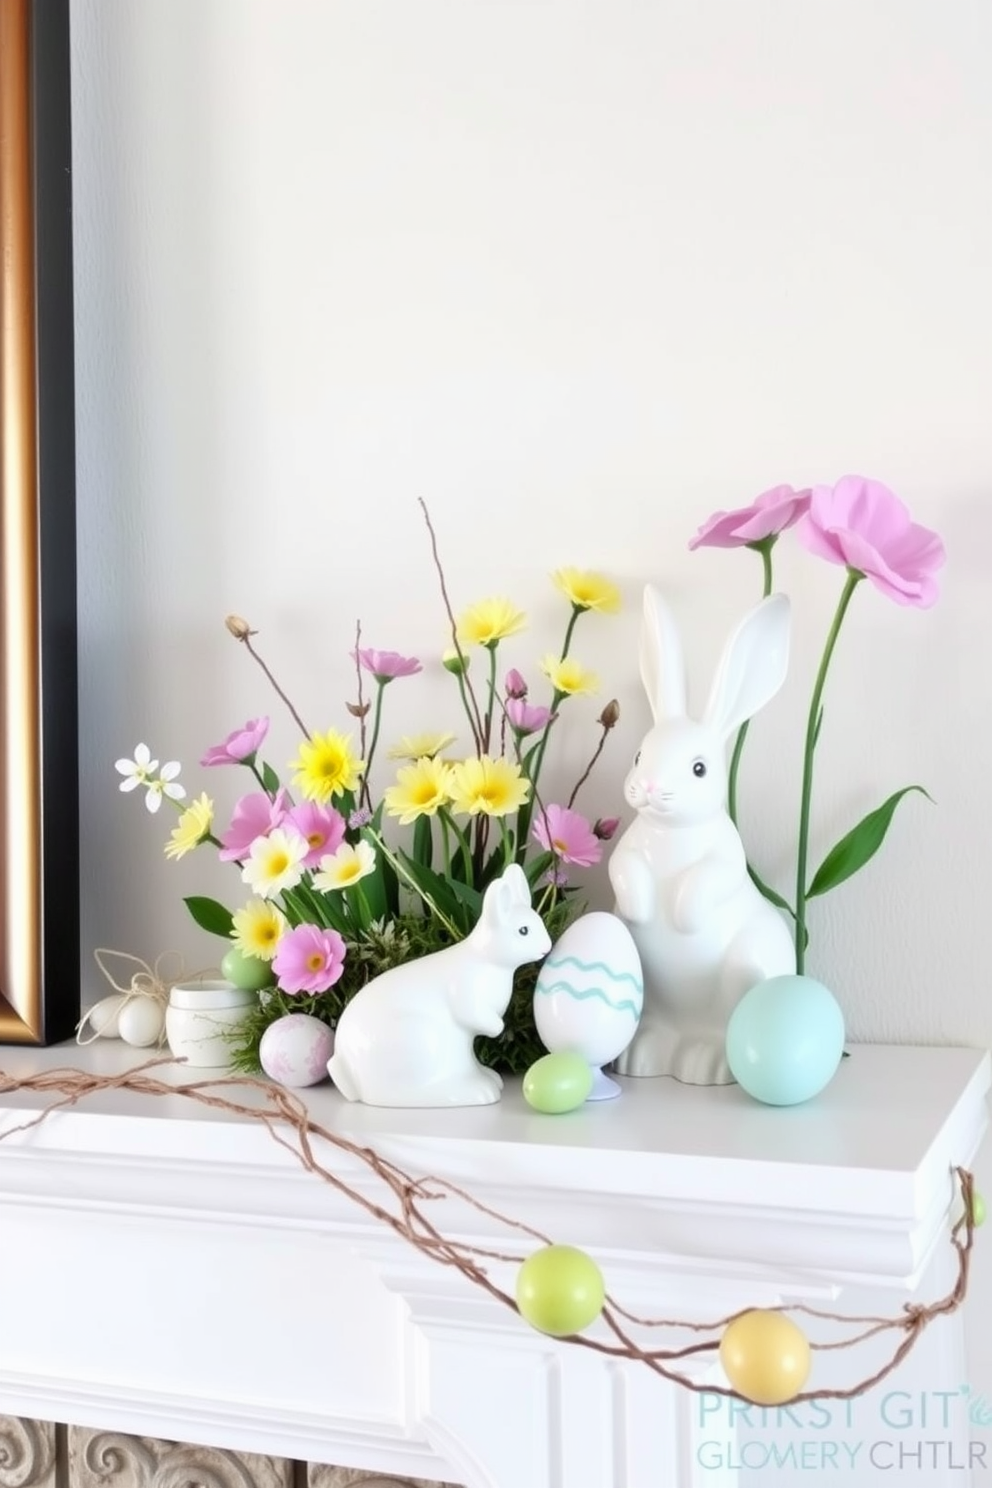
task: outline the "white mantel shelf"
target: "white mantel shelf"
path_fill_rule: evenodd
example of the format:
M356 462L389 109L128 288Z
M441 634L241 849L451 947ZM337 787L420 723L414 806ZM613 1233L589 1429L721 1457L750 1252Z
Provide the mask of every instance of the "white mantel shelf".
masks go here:
M641 1366L621 1364L540 1336L453 1271L430 1260L308 1172L254 1120L196 1106L184 1097L104 1092L0 1142L0 1239L4 1284L0 1316L0 1411L496 1488L719 1488L753 1479L698 1463L696 1397L670 1389ZM388 1111L348 1105L328 1085L304 1092L313 1120L388 1157L411 1176L437 1175L462 1187L486 1205L597 1256L613 1296L640 1315L708 1319L744 1305L806 1300L844 1312L884 1306L891 1315L911 1293L926 1299L946 1288L954 1166L971 1166L985 1130L990 1061L982 1050L856 1046L827 1091L809 1105L782 1111L754 1104L736 1087L698 1090L667 1080L625 1080L622 1098L556 1118L532 1113L512 1082L498 1107L451 1111ZM106 1042L44 1050L0 1049L0 1069L14 1077L62 1067L116 1074L146 1062L141 1052ZM445 1199L430 1210L442 1231L458 1239L524 1254L528 1244L468 1205ZM963 1378L963 1333L957 1319L906 1361L930 1390ZM0 1096L0 1133L45 1107L49 1099L21 1092ZM324 1148L337 1173L371 1198L385 1196L365 1165ZM167 1064L154 1073L178 1086L203 1074ZM512 1292L513 1267L495 1265L492 1277ZM956 1469L945 1478L963 1488L970 1476ZM884 1488L900 1480L891 1471L877 1476ZM789 1488L787 1475L762 1479Z

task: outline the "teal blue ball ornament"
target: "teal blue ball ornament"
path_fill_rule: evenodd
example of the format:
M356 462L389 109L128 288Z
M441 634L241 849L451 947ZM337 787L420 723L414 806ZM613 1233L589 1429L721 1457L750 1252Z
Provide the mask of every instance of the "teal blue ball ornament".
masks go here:
M843 1014L835 996L821 983L805 975L782 975L759 983L745 994L730 1017L726 1034L726 1055L733 1078L752 1098L766 1105L791 1106L811 1100L831 1082L843 1057L845 1030Z

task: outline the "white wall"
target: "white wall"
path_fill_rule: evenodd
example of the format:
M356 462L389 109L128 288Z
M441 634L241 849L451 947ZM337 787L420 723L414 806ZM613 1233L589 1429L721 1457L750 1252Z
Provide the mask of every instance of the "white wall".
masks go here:
M534 617L514 657L525 664L556 641L558 608L545 573L567 561L612 572L629 602L622 618L589 622L580 653L599 667L625 715L585 804L609 813L645 714L636 675L637 595L646 578L666 588L684 618L694 669L704 685L723 633L756 593L756 559L686 550L700 520L779 481L821 482L853 469L885 479L949 545L942 602L926 615L897 609L867 587L859 595L828 694L816 812L818 849L899 784L924 782L938 803L908 802L875 864L815 910L812 967L841 997L855 1039L987 1043L992 1037L986 958L992 803L987 774L992 668L988 665L992 353L992 9L985 0L776 0L531 0L363 0L76 0L73 6L81 573L85 990L98 990L88 949L108 945L149 957L174 947L201 965L215 946L188 926L180 895L234 888L204 854L170 866L160 853L166 826L116 790L113 760L143 739L229 805L235 782L195 770L198 753L248 716L272 707L279 765L296 745L294 729L221 622L240 611L312 728L341 723L356 615L369 643L434 656L446 639L417 497L430 501L457 605L505 589ZM781 575L797 600L795 665L788 689L755 729L746 771L748 836L758 860L783 871L794 830L801 714L840 575L790 550ZM395 727L438 723L451 695L434 672L393 692Z

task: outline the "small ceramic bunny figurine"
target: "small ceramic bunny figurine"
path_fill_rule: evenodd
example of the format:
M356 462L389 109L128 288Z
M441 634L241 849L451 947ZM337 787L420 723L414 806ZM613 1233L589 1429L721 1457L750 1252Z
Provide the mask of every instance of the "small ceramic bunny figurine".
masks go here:
M608 864L618 915L628 924L640 954L644 976L644 1012L636 1035L615 1066L621 1074L644 1076L671 1075L693 1085L732 1082L725 1055L725 1029L731 1013L744 993L761 980L795 971L795 947L785 920L757 889L748 875L744 846L726 810L727 779L726 748L730 737L777 693L787 675L791 607L785 595L768 596L742 620L727 642L704 714L698 723L688 716L682 648L675 621L658 593L649 586L645 592L640 664L654 725L642 742L624 784L625 799L639 815L617 843Z
M548 932L531 904L531 891L523 869L513 863L486 889L479 921L464 941L381 973L357 993L345 1009L337 1025L334 1050L327 1069L339 1092L349 1100L380 1107L439 1107L490 1104L499 1101L503 1082L498 1073L483 1066L474 1056L474 1040L478 1035L499 1036L512 991L513 971L542 958L552 948Z

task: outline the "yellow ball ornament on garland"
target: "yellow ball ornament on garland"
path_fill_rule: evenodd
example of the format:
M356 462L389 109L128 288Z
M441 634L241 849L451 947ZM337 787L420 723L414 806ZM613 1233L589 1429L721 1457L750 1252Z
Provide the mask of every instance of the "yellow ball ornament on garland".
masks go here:
M812 1362L807 1336L791 1319L776 1311L756 1309L742 1314L728 1325L721 1340L719 1351L720 1362L731 1386L738 1394L757 1405L770 1406L785 1405L804 1389Z

